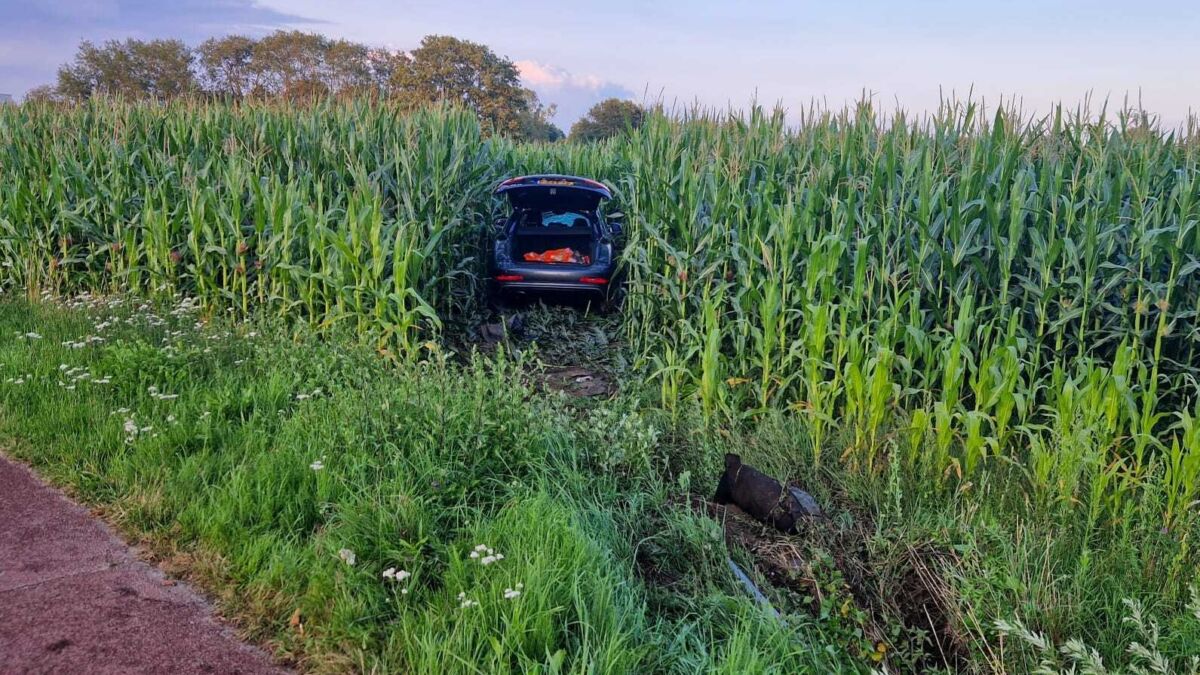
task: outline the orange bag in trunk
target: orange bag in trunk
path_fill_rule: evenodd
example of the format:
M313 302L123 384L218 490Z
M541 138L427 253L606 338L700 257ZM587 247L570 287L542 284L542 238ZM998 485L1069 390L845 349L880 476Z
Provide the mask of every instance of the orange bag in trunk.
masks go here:
M528 252L524 254L524 260L528 262L555 263L578 263L582 261L584 264L588 264L588 256L580 257L573 249L567 248L561 248L548 250L540 253L532 252Z

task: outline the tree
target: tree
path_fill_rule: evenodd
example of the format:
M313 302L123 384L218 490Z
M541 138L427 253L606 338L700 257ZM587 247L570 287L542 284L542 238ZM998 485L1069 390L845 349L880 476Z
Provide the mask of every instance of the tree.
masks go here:
M327 43L324 55L324 71L325 83L329 90L341 94L353 94L370 93L376 89L370 51L365 45L345 40L336 40Z
M532 141L555 142L565 138L564 132L550 121L556 112L557 106L553 104L543 105L533 91L526 89L526 97L528 110L521 115L521 138Z
M390 90L399 70L407 67L410 59L404 52L380 48L369 48L366 55L367 67L376 87L381 91L386 91Z
M253 67L252 62L256 41L248 37L237 35L232 35L222 38L212 38L201 44L197 51L199 64L203 77L202 85L207 92L219 96L234 98L240 98L248 94L253 88Z
M518 70L512 61L497 55L484 45L447 36L426 36L421 44L395 72L392 79L392 90L400 99L414 105L430 102L448 101L465 105L499 133L518 135L522 132L522 122L530 112L530 92L521 87Z
M295 31L285 31L281 30L264 37L255 44L252 56L252 69L256 78L254 94L300 98L322 95L330 91L323 78L324 57L328 47L328 40L320 35Z
M27 91L24 96L23 103L63 103L63 98L56 87L52 85L40 85Z
M60 68L55 95L66 101L81 101L98 94L167 99L199 91L211 96L237 100L248 96L311 99L330 95L371 96L384 92L414 106L430 102L449 101L471 108L491 131L535 140L554 141L563 138L563 132L550 122L556 107L542 104L534 92L521 86L517 66L483 45L446 36L427 36L411 55L344 40L332 40L319 34L279 30L260 39L237 35L208 39L193 51L177 40L107 42L100 46L82 41L74 60Z
M192 68L195 56L193 52L186 44L179 40L153 40L146 42L133 41L132 50L133 60L141 81L142 89L147 96L160 100L165 100L193 93L199 89Z
M572 125L570 136L571 140L590 141L606 139L630 129L635 129L641 126L645 116L645 110L635 102L617 98L609 98L594 105L585 116Z
M133 98L150 98L164 100L196 91L196 81L191 69L193 61L192 51L180 40L163 40L143 41L130 39L123 42L110 41L99 47L86 40L81 44L73 62L62 67L58 72L58 91L63 97L74 100L82 100L97 94L117 95Z

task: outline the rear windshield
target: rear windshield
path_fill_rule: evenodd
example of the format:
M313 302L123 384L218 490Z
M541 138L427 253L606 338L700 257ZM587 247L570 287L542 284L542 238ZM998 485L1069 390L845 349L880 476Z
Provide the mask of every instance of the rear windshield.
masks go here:
M587 212L572 210L526 210L522 215L518 225L520 229L528 231L532 230L541 231L548 230L563 231L586 230L591 229L590 218Z

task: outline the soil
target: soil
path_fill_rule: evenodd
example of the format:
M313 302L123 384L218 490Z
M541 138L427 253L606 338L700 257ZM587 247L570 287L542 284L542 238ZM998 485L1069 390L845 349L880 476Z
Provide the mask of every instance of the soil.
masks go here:
M863 633L870 643L882 642L888 645L889 663L900 670L944 669L958 673L967 667L967 644L959 629L952 591L943 580L943 571L957 562L954 555L930 545L907 549L897 560L873 561L868 552L867 539L874 530L863 513L835 520L827 517L807 518L796 534L785 534L757 520L736 506L718 504L695 494L685 503L674 504L720 522L728 548L745 552L753 562L753 569L745 570L754 578L766 581L768 594L784 613L793 608L817 616L829 593L847 594L864 614ZM646 583L667 588L673 581L647 558L638 560L639 571ZM832 573L830 563L840 575L840 588L830 588ZM904 628L898 640L891 629L898 625ZM843 514L849 505L840 505ZM906 663L898 662L904 654ZM828 514L838 510L826 508Z
M617 387L613 377L599 370L595 370L584 367L575 366L571 367L550 368L539 373L541 382L546 388L563 392L571 396L584 397L607 397L616 393Z
M509 300L498 306L491 317L476 324L462 327L460 340L454 347L455 352L466 356L474 349L485 353L506 350L515 356L532 354L536 361L526 368L526 373L534 389L558 391L581 399L614 396L618 390L618 372L622 369L620 343L617 337L621 320L618 314L597 312L589 303L567 299L556 302L525 300Z

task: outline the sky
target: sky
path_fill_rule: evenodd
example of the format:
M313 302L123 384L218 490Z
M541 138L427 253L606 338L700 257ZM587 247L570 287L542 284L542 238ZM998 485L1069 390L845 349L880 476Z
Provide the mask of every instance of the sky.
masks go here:
M886 110L898 105L916 113L935 109L943 96L969 94L993 106L1000 98L1018 100L1028 114L1045 113L1055 101L1074 107L1086 97L1118 107L1127 97L1172 125L1181 123L1200 103L1200 0L907 0L781 1L733 2L671 0L549 4L532 0L481 2L461 0L0 0L0 92L20 95L31 86L52 81L58 65L70 59L80 39L176 37L195 45L209 36L235 33L258 35L280 28L297 28L396 49L414 49L425 34L445 34L481 42L517 63L527 86L558 107L557 123L566 129L594 103L611 95L680 107L743 108L752 102L782 105L795 115L815 103L836 108L869 94Z

